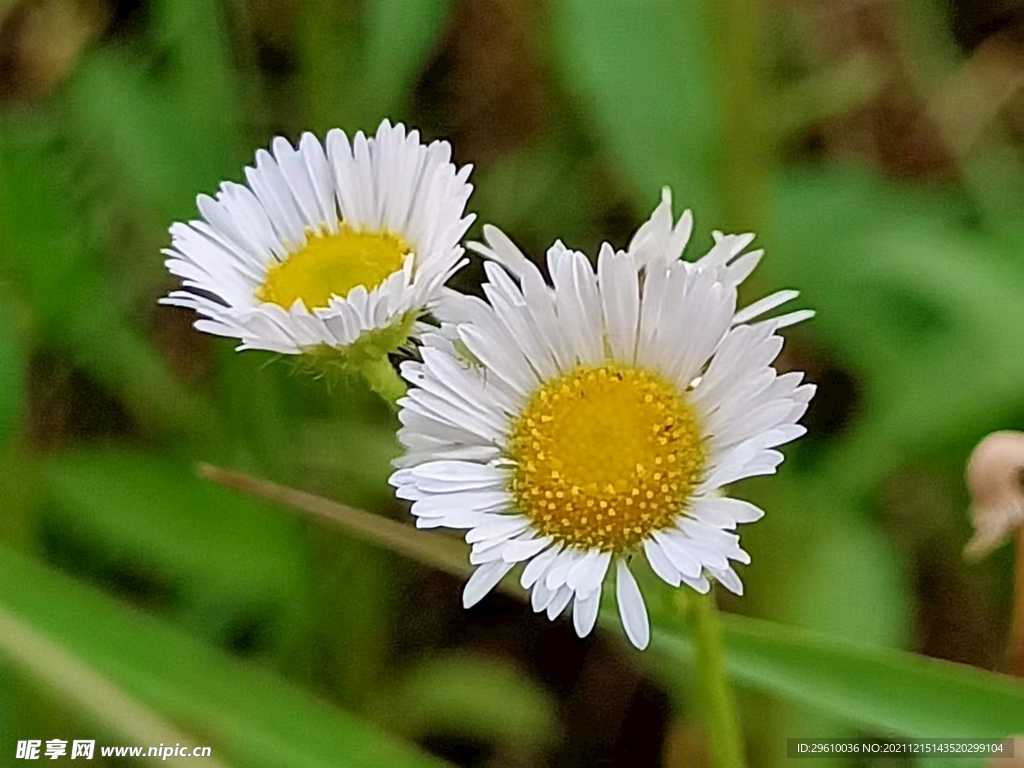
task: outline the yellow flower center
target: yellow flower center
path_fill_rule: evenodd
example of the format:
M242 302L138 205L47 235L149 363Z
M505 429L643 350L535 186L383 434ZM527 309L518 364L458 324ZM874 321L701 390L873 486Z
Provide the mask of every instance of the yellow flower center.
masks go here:
M620 552L640 544L651 532L673 525L685 508L689 496L703 477L706 455L695 413L676 387L655 373L611 363L598 366L581 366L544 384L530 399L512 428L508 454L518 464L513 472L512 491L518 506L544 535L578 548Z
M307 244L284 261L269 267L264 283L256 289L256 297L263 302L272 302L288 309L298 299L302 299L308 309L326 307L331 296L336 295L344 297L354 288L361 285L371 290L384 282L388 276L401 270L405 257L413 249L399 237L391 233L356 231L343 223L337 233L323 233L307 232Z

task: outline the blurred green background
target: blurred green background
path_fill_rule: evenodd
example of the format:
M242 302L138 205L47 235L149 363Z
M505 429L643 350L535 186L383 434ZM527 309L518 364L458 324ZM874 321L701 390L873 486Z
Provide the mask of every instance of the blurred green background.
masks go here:
M777 288L798 288L819 317L790 332L781 368L805 370L820 389L806 420L811 435L788 450L780 475L737 487L769 512L742 533L754 563L741 571L749 593L724 607L774 624L733 617L725 626L752 766L783 765L787 736L1000 736L1024 731L1024 693L1009 681L963 668L932 665L891 648L999 670L1013 602L1011 548L969 567L959 554L970 533L961 472L970 448L989 430L1024 427L1024 4L1015 0L343 0L0 0L0 766L12 764L17 739L90 738L101 744L209 744L220 764L238 766L711 766L690 674L688 642L682 629L641 657L612 629L580 642L565 621L553 625L500 594L464 613L458 580L196 478L197 460L245 471L405 521L385 482L396 449L394 416L356 382L315 379L289 362L192 331L190 313L155 304L175 284L161 263L170 222L195 218L194 196L233 178L274 135L374 128L386 116L452 142L457 163L474 163L476 224L494 221L537 257L557 238L593 254L603 239L623 248L669 184L698 222L690 254L702 253L713 229L756 231L769 256L746 288L746 301ZM667 615L668 587L649 585L654 616ZM481 272L474 262L456 285L474 291ZM95 765L147 765L100 756Z

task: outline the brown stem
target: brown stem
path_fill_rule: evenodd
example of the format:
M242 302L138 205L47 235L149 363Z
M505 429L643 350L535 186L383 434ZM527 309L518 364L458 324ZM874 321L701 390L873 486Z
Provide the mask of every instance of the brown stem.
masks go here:
M313 520L326 523L356 538L385 548L409 558L461 578L469 576L475 568L469 563L466 544L450 536L425 531L315 495L241 473L206 464L199 464L198 471L201 476L247 495L275 503ZM506 579L497 588L507 593L521 597L522 593L517 584Z
M1014 604L1009 645L1007 655L1007 664L1008 672L1014 676L1024 678L1024 525L1017 530L1016 550Z

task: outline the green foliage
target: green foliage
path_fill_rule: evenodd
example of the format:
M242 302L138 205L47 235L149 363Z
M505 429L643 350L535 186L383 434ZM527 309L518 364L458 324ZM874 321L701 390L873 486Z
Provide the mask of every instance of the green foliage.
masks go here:
M908 102L931 105L964 64L943 5L923 0L896 3L892 61L867 48L825 63L799 53L811 16L752 18L748 2L552 0L535 19L515 3L484 5L433 0L306 0L298 4L158 0L135 30L93 42L46 98L0 106L0 492L0 606L102 675L148 711L214 746L215 755L234 765L437 765L378 731L372 720L411 739L449 732L501 746L494 761L524 765L560 744L559 703L513 664L460 649L409 663L401 634L410 624L434 641L447 617L414 595L412 617L398 617L404 591L420 586L395 556L211 485L192 474L195 461L214 461L405 520L386 483L397 448L394 414L359 383L189 332L182 315L154 303L173 283L160 264L170 222L196 217L195 196L235 179L276 133L373 130L381 119L428 115L421 132L465 142L475 153L473 210L539 255L556 237L589 250L605 236L619 245L670 184L678 210L693 207L698 226L689 253L702 253L716 224L755 221L769 256L743 289L752 297L780 287L797 287L818 318L790 332L787 365L843 373L853 390L850 419L818 412L832 427L792 448L780 474L736 489L769 512L742 534L754 561L743 573L748 596L728 606L772 621L726 617L727 667L742 689L770 698L769 718L747 718L753 744L775 743L799 723L841 735L857 729L907 736L998 736L1024 731L1022 687L991 673L913 656L915 614L927 608L954 619L958 604L923 605L913 541L956 552L962 544L958 476L931 490L946 495L914 520L894 513L905 472L957 475L973 441L992 429L1020 427L1024 408L1024 216L1024 157L1009 114L980 127L976 141L941 170L948 181L910 180L872 155L860 168L815 160L803 145L887 117L879 96L891 88L916 88ZM65 727L94 716L20 669L14 681L1 658L0 737L24 727ZM656 627L649 671L686 711L693 687L689 635L676 629L669 588L640 573ZM1010 583L1007 558L983 571L943 573L1000 623ZM542 114L524 116L522 134L489 142L498 120L516 124L517 94L537 81ZM445 539L430 564L449 562L458 542ZM443 70L439 82L424 81L428 66ZM466 271L458 287L473 290L474 272ZM602 620L620 633L614 610ZM0 22L14 4L0 0Z
M142 425L164 433L201 433L214 426L215 418L202 398L191 392L177 380L120 305L114 283L102 272L85 217L84 204L66 191L75 188L68 158L46 141L16 126L8 132L0 132L0 248L4 253L0 274L12 280L35 314L40 340L57 346L102 383L119 393Z
M390 717L398 728L415 735L434 732L466 734L491 743L508 744L519 749L542 750L557 741L555 705L546 693L514 667L482 657L461 654L427 659L411 671L389 705Z
M584 117L601 131L599 136L628 173L625 179L635 197L647 207L665 184L671 186L677 198L709 217L716 199L710 182L716 157L713 150L718 123L712 77L713 59L708 5L700 3L679 3L661 0L639 3L604 2L595 3L584 0L559 0L553 4L552 49L568 83L582 96Z
M725 616L726 665L731 676L742 683L811 706L852 723L884 733L916 738L934 738L936 734L969 738L1004 737L1024 729L1024 684L969 667L848 642L739 616ZM664 657L656 664L661 675L676 676L678 663L690 657L691 650L683 639L664 632L655 634L651 645Z
M488 211L492 220L504 222L501 226L522 247L540 253L558 238L575 249L597 245L587 219L593 214L588 209L589 201L584 193L595 180L592 164L578 146L565 136L556 139L498 159L490 168L482 169L474 174L475 189L473 200L478 209ZM580 191L571 194L567 190Z
M54 532L49 535L54 558L93 580L108 581L123 573L142 572L144 580L136 599L177 615L178 620L198 633L208 633L213 641L230 645L233 634L248 631L259 635L252 641L271 646L297 618L296 608L301 602L302 583L301 530L297 522L198 478L188 466L136 452L107 451L68 453L45 462L42 476L50 501L42 523ZM244 550L234 545L244 535Z
M1018 298L1024 287L1024 267L1001 240L963 225L968 213L957 195L891 187L861 174L833 172L784 178L779 188L771 246L786 257L766 265L765 276L777 276L789 284L798 280L808 304L828 308L816 320L816 331L856 370L863 382L866 409L838 456L839 466L830 467L831 482L842 482L851 488L879 482L892 468L960 435L977 436L1010 418L1022 402L1019 386L1024 370L1016 335L1024 326L1024 311Z
M299 55L306 75L303 79L309 124L321 137L328 129L340 126L351 136L359 129L372 133L383 118L398 120L405 113L409 96L426 58L437 43L448 12L449 0L381 0L360 4L309 0L306 10L299 22Z
M26 346L22 338L22 331L13 302L5 301L4 295L0 292L0 325L7 330L0 338L0 454L8 449L17 437L23 418L27 371Z
M221 179L241 180L241 163L251 162L251 154L236 149L230 105L226 104L210 114L187 108L188 94L177 93L173 83L150 78L125 56L104 52L93 57L75 74L67 93L74 120L71 134L95 150L96 161L108 163L129 187L132 197L144 206L143 211L165 222L194 217L194 199L199 193L213 194Z
M400 108L406 96L414 85L426 59L435 47L449 11L450 0L377 0L365 6L365 31L360 42L364 51L361 66L365 79L364 89L373 95L374 109L391 111Z
M426 757L270 673L229 658L160 620L129 610L108 597L6 549L0 557L0 604L74 655L144 705L164 714L181 730L194 736L193 744L211 745L213 755L229 764L280 768L290 766L439 766L443 763Z

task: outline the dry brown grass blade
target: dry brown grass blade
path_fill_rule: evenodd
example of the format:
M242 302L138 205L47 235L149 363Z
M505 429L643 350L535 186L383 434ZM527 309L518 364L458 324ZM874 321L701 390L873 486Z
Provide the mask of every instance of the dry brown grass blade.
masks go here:
M433 567L460 578L466 578L475 570L468 560L468 548L462 541L447 535L428 532L306 492L241 473L207 464L199 464L199 474L205 478L253 497L274 503L310 519L327 524L363 541L380 546L421 563ZM515 581L507 578L497 588L506 593L521 597L523 592Z

